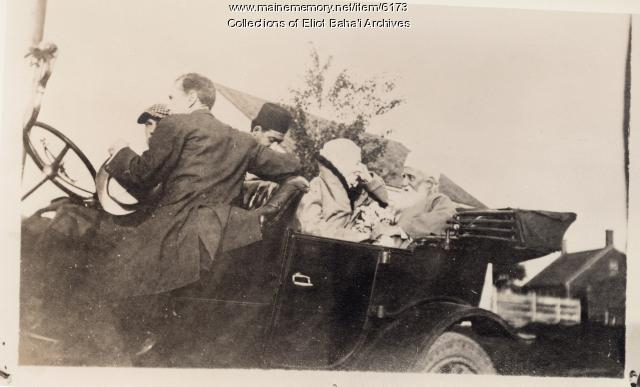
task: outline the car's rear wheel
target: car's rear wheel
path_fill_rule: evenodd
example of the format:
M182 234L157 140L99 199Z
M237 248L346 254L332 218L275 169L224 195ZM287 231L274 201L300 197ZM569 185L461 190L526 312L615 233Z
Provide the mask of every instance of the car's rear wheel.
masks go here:
M472 374L495 374L496 370L490 357L485 351L480 344L468 336L455 332L446 332L439 336L436 340L419 358L415 365L414 370L420 372L434 373L457 374L469 373Z

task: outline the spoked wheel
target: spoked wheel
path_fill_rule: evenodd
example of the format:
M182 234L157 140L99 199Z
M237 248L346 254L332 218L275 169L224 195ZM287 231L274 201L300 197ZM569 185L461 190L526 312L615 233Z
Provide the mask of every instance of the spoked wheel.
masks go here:
M460 333L454 332L446 332L437 338L433 345L419 358L415 366L415 371L420 372L454 374L495 374L496 370L490 357L480 345L470 337Z
M26 152L44 174L44 178L22 196L22 200L28 197L49 180L68 195L84 201L94 198L96 190L94 181L96 175L96 171L87 157L72 141L59 131L48 125L37 121L33 126L26 128L23 132L23 141Z

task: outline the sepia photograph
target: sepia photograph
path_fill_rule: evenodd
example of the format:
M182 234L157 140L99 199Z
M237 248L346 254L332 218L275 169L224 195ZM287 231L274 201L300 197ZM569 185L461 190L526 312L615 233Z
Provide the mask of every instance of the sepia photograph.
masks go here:
M178 385L190 381L218 385L444 385L537 383L637 386L640 356L639 262L632 262L636 181L633 107L640 48L640 7L622 1L612 10L588 6L576 9L411 2L136 0L30 0L1 2L5 22L1 145L3 170L2 231L0 385Z

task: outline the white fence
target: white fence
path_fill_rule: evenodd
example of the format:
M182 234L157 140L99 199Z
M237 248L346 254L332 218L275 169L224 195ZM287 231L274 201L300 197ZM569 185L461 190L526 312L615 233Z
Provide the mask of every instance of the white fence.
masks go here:
M580 301L576 299L542 296L538 296L534 293L522 294L517 294L508 290L494 293L494 301L492 307L493 311L499 315L515 327L523 326L529 323L559 324L570 325L579 324L581 314Z

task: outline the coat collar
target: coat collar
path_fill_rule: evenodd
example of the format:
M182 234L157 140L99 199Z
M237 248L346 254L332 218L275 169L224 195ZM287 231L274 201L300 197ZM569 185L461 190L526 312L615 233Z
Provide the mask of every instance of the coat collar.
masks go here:
M207 114L213 116L212 112L209 109L205 108L200 108L202 109L198 109L191 112L190 114Z

